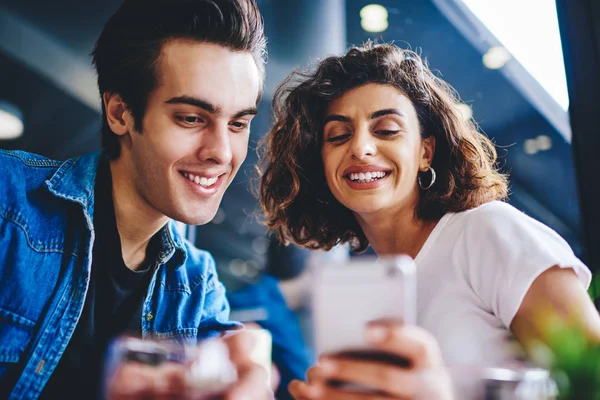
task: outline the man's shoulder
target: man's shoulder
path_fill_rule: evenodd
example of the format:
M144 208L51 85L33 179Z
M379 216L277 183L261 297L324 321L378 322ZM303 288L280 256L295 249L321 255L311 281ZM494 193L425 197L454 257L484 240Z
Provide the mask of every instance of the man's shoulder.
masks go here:
M44 178L56 170L62 163L61 161L53 160L40 155L23 151L11 150L0 150L0 180L7 182L22 182L26 179L29 180L38 176Z
M58 168L62 163L62 161L54 160L48 158L41 155L19 150L8 150L0 149L0 168L3 168L8 165L13 166L21 166L35 168Z
M22 151L8 150L0 150L0 200L10 198L17 198L26 194L24 193L39 187L46 180L55 173L62 163L61 161L52 160L37 154Z

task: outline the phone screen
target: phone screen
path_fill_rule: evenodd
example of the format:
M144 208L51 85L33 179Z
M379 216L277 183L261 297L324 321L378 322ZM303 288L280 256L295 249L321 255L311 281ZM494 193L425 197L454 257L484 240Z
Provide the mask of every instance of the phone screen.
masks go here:
M312 316L315 344L318 353L339 354L352 354L359 357L371 357L370 346L366 340L365 333L366 326L369 322L382 319L401 320L408 324L415 323L416 303L416 282L414 261L406 256L401 257L385 258L378 259L365 257L338 264L324 265L313 267L315 271L312 300ZM384 356L378 355L380 359Z

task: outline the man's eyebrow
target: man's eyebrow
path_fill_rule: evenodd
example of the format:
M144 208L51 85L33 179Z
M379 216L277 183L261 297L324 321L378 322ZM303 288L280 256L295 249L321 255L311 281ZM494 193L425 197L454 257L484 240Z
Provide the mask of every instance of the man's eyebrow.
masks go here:
M344 122L348 123L352 122L352 119L346 116L341 115L337 114L333 114L326 117L323 125L325 125L330 122L335 121Z
M373 112L370 116L370 119L374 119L383 116L392 114L397 115L405 119L405 115L400 111L396 109L391 108L389 109L384 109Z
M214 105L209 102L195 97L189 96L177 96L179 97L174 97L166 101L165 103L170 104L184 104L194 106L202 109L212 114L218 115L221 111L220 107Z
M245 109L237 113L233 116L234 119L243 117L249 115L257 115L258 111L256 107L252 107Z
M212 104L209 102L196 97L188 96L177 96L179 97L174 97L166 101L167 104L182 104L191 105L202 109L212 114L217 115L221 113L221 108ZM247 115L255 115L259 112L256 107L250 107L236 113L233 117L234 119L243 117Z

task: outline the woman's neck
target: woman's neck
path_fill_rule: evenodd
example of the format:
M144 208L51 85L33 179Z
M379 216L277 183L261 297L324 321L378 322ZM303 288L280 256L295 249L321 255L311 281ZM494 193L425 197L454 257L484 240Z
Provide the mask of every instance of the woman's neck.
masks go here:
M429 236L439 221L440 220L428 221L423 221L416 216L416 210L411 207L393 213L385 212L374 214L356 214L357 220L374 251L379 255L407 254L414 259L418 254Z

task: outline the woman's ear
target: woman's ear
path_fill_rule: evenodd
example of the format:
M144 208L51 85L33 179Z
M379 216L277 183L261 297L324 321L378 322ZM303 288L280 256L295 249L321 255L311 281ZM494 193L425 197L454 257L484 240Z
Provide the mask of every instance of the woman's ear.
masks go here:
M107 93L109 92L103 94L103 100L106 112L106 116L109 127L114 133L120 136L124 135L131 131L134 125L132 116L126 105L118 94L114 93Z
M436 145L436 139L432 134L432 136L422 139L422 146L420 166L420 170L425 171L430 167L432 163Z

